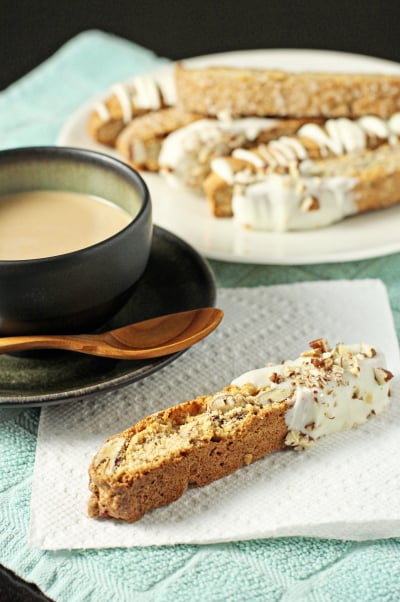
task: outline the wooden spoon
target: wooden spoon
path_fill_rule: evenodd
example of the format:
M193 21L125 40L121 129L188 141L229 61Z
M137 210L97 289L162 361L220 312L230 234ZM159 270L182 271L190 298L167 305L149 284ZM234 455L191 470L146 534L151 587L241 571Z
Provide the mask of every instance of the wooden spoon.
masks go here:
M201 340L214 330L222 320L223 311L217 308L209 307L166 315L130 325L99 334L57 335L33 335L6 337L0 338L0 353L13 352L32 349L61 349L93 355L104 356L117 359L145 359L158 357L184 350Z

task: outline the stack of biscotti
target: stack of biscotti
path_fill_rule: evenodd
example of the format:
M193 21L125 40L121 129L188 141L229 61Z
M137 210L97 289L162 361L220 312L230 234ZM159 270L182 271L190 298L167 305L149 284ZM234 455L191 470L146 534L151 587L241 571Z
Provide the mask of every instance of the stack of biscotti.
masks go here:
M400 128L400 75L355 73L286 72L276 70L224 67L195 68L178 63L169 79L158 80L145 76L134 80L128 87L116 86L108 99L94 107L89 120L89 131L100 142L115 146L126 162L138 169L160 172L184 186L205 196L213 217L231 217L242 226L267 230L286 230L316 228L338 221L349 215L394 204L400 200L394 190L395 174L386 182L382 169L374 169L375 162L381 166L383 155L392 168L397 165ZM345 157L357 195L365 182L378 191L376 201L369 195L354 202L349 179L343 173L341 157ZM289 200L281 192L282 188L292 188L308 192L295 198L297 215L292 217L294 197ZM319 177L319 185L309 194L308 179L312 176L314 184ZM336 166L341 175L332 191L330 185L336 173ZM323 163L330 161L327 175ZM318 197L328 186L330 193Z
M350 429L365 422L370 417L383 411L389 403L391 373L386 369L384 355L368 344L345 345L340 343L331 348L324 338L310 342L310 348L294 360L289 360L245 373L219 392L199 397L149 416L125 431L108 439L94 457L89 469L91 497L89 503L89 516L122 519L130 522L138 520L148 511L177 500L190 487L204 486L262 458L267 454L286 448L305 449L321 437L338 431Z
M235 148L242 147L246 148L272 140L280 136L294 134L302 124L309 121L320 123L322 119L287 119L247 116L236 120L212 117L204 113L186 110L177 99L176 91L175 72L170 72L157 77L147 76L139 76L129 82L112 86L104 100L95 102L90 110L87 123L87 132L97 143L116 148L124 160L138 170L173 173L177 179L194 190L202 191L205 178L209 175L211 160L216 157L229 155Z
M247 147L259 143L267 142L280 136L293 134L307 119L279 119L246 117L240 120L231 121L216 119L195 111L187 111L177 101L174 73L162 77L140 76L127 83L114 85L105 100L95 102L89 114L87 125L87 132L97 143L116 148L125 161L137 169L156 172L161 170L175 173L187 185L194 189L202 190L204 179L210 172L210 162L214 157L230 154L233 149L243 146ZM200 121L199 125L193 126L195 121Z
M400 76L372 74L294 73L273 70L214 67L206 69L186 68L180 64L176 70L177 96L181 108L217 115L224 111L234 118L249 114L274 118L322 119L321 123L303 123L293 135L277 137L269 142L235 149L227 156L212 159L210 172L202 186L214 217L231 217L242 226L253 229L286 231L321 227L338 221L349 215L396 204L400 199L398 188L400 170L398 137L400 133Z

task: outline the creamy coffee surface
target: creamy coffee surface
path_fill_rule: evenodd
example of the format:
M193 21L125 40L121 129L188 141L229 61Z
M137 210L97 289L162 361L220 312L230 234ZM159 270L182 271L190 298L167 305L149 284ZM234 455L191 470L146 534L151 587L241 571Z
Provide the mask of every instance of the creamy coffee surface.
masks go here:
M90 246L108 238L120 231L132 221L132 217L123 209L112 203L94 196L73 192L53 190L36 190L0 196L0 260L21 260L43 258L70 252Z

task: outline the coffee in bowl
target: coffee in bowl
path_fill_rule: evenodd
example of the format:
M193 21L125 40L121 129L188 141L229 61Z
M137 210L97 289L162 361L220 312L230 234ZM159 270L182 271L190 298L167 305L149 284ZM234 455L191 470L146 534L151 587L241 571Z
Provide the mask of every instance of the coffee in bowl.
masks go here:
M114 235L128 225L132 220L132 216L125 210L115 204L100 198L75 192L55 190L36 190L9 194L0 196L0 260L22 260L43 258L71 252L96 244Z
M0 151L0 336L26 334L89 332L97 329L113 316L131 296L135 286L146 267L151 248L152 234L151 200L148 189L140 174L129 166L107 155L75 148L57 147L33 147Z

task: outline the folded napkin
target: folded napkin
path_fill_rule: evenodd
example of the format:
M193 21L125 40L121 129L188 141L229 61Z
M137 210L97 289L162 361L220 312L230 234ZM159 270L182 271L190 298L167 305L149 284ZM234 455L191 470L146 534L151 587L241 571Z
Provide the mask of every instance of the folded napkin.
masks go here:
M93 400L42 409L40 422L31 507L30 545L43 549L148 546L183 543L206 543L294 535L360 540L400 536L400 470L396 453L400 420L400 391L395 379L390 409L357 429L327 437L305 452L278 452L205 487L190 490L177 502L152 512L135 524L88 519L86 513L88 476L87 471L90 460L106 437L126 428L147 414L203 393L216 391L247 369L264 366L268 361L295 358L313 339L324 336L333 344L342 341L348 343L366 342L385 350L388 368L397 374L400 370L398 346L386 290L379 280L318 282L255 288L220 289L217 304L225 310L225 318L217 331L166 368L141 382Z

